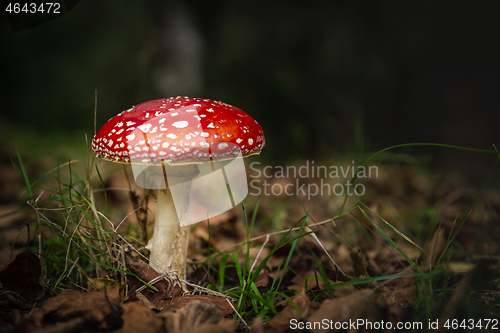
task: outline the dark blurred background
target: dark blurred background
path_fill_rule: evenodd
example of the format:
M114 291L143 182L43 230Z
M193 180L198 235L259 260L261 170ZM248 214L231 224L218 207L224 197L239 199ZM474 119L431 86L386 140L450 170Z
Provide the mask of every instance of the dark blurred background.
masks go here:
M83 132L92 137L94 129L94 94L97 89L97 128L109 118L133 105L156 98L183 95L220 100L241 108L258 120L264 130L267 140L263 155L268 162L283 164L298 159L327 159L340 154L356 154L372 152L395 144L417 142L434 142L491 150L493 144L499 144L500 102L500 22L496 2L456 2L328 1L309 2L299 1L135 1L81 1L71 10L59 18L33 28L14 33L5 12L0 13L0 87L1 109L0 118L1 156L9 156L15 149L56 153L57 142L74 142L82 152L86 149ZM442 149L413 148L402 150L414 154L430 154L435 165L451 165L461 172L483 174L491 166L494 156Z

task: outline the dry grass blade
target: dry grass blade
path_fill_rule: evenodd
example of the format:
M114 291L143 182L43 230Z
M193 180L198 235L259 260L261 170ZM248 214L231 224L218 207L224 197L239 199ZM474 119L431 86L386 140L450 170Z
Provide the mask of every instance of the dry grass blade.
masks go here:
M335 267L337 267L340 272L345 276L346 275L343 271L337 264L330 255L318 238L314 232L307 226L304 227L306 232L310 232L310 234L316 241L320 246L326 254L330 260L331 260Z
M123 221L130 216L133 212L129 213L120 223L117 227L115 227L112 221L103 214L100 212L97 213L104 218L110 224L112 229L121 240L123 241L140 256L147 261L149 259L145 256L138 250L129 242L122 236L117 232L117 230Z
M236 243L221 250L223 253L240 246L245 244L248 242L253 242L260 239L269 237L271 236L283 234L292 231L297 231L301 229L301 227L293 227L295 228L288 229L284 229L276 232L264 234L265 235L258 236L251 238L247 241ZM319 222L307 226L312 227L322 225L330 222L334 223L334 219L330 219Z
M233 304L228 300L230 299L226 299L227 303L229 304L236 314L247 328L248 330L249 326L247 323L236 309Z
M269 233L267 236L266 234L266 239L264 243L262 245L255 259L253 264L252 265L249 272L249 277L251 276L251 272L252 272L265 246L268 242L270 238Z

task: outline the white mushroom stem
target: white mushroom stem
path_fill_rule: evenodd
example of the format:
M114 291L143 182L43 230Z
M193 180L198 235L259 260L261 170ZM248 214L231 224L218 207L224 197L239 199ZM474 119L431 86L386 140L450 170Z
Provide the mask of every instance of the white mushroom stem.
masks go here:
M156 214L156 218L151 246L150 261L150 266L160 273L170 272L173 276L177 275L180 279L184 279L185 275L187 252L189 240L190 225L182 226L180 221L190 221L190 204L191 184L188 180L192 179L193 172L199 173L196 165L191 165L188 170L190 174L181 173L175 176L175 180L179 182L181 189L177 188L175 195L183 195L179 198L176 198L177 210L173 200L171 191L167 183L167 188L158 190ZM173 179L169 174L169 179Z

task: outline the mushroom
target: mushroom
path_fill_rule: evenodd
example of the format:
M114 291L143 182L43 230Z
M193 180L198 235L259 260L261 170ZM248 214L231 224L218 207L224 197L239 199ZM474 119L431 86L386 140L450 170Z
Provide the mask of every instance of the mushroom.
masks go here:
M189 235L189 224L193 223L190 218L191 211L190 192L192 180L196 178L199 172L198 165L219 160L230 160L260 153L265 143L263 131L257 122L242 110L221 102L205 99L182 97L154 100L137 105L113 117L98 131L92 142L92 148L97 157L114 162L129 164L142 170L149 167L157 169L153 173L153 180L161 179L153 188L158 188L156 218L153 236L150 249L150 266L160 273L175 272L180 279L184 279ZM177 200L173 200L172 193L176 189Z

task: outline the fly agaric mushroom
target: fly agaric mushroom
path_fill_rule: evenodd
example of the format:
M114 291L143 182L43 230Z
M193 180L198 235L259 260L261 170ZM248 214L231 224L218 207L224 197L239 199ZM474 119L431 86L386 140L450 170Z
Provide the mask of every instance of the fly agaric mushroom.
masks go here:
M157 166L164 181L184 185L184 195L180 204L174 205L171 191L172 183L158 189L156 219L151 246L150 266L160 273L176 271L179 278L184 279L189 233L189 226L179 220L189 220L190 208L190 182L198 173L198 164L218 160L225 160L259 154L265 143L263 131L257 122L242 110L227 104L213 100L182 97L159 99L143 103L124 111L112 118L101 128L92 141L92 148L96 156L109 161L134 165ZM180 171L172 173L168 170L177 166L183 166Z

